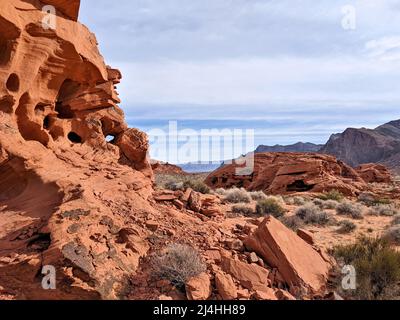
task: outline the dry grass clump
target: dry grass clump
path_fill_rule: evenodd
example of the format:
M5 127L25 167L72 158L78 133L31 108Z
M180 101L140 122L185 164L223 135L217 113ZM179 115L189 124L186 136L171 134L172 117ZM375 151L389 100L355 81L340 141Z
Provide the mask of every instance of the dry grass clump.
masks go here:
M400 225L400 214L399 214L395 216L392 221L392 225Z
M239 205L234 205L232 208L232 213L239 215L248 216L253 216L255 213L254 209L251 206L243 204L237 204Z
M351 233L356 230L357 226L351 221L347 220L344 220L339 223L340 228L338 229L338 233L346 234Z
M286 210L281 204L279 200L275 197L268 197L267 199L261 200L258 201L256 207L256 213L259 215L271 215L277 218L284 216L286 212Z
M174 285L180 288L184 286L189 279L198 275L206 271L206 267L201 258L197 250L187 245L175 244L170 244L164 251L157 255L153 256L151 263L153 274L153 276L157 279L169 280Z
M214 191L214 193L218 194L216 195L225 196L227 191L227 190L223 188L219 188Z
M331 218L326 212L321 210L319 207L312 203L308 203L303 206L297 209L295 213L295 215L299 218L306 224L325 225L331 222Z
M341 265L350 265L354 267L356 271L356 290L343 290L341 284L342 277L339 277L338 286L339 293L346 298L364 300L388 300L392 299L397 300L400 298L400 252L396 251L386 240L365 237L361 237L356 243L348 245L338 246L333 249L333 253Z
M394 206L390 205L376 205L372 207L371 207L368 212L369 215L380 216L394 216L400 213Z
M252 200L256 201L263 200L267 197L265 193L261 191L256 191L252 192L249 192L249 194L252 199Z
M300 218L297 216L283 216L285 217L281 217L280 220L286 227L291 229L294 231L296 231L304 226L304 221Z
M342 203L341 203L336 207L336 211L338 215L341 215L349 217L360 220L364 218L363 213L363 209L364 209L361 205L347 201Z
M233 188L226 191L224 198L225 201L231 203L250 203L252 199L251 198L249 194L245 189L241 188L242 189L237 188Z
M340 191L336 190L331 190L328 192L326 192L320 195L319 198L322 200L334 200L339 202L343 200L344 198L344 196Z
M395 225L387 230L382 238L388 241L390 243L399 246L400 244L400 227L399 225Z
M211 190L203 181L201 177L194 175L176 175L156 174L156 185L161 188L174 191L180 190L184 190L190 188L197 192L204 194L209 194Z
M294 196L296 197L288 197L284 200L286 204L291 205L301 206L306 204L308 201L308 200L304 198L299 196Z

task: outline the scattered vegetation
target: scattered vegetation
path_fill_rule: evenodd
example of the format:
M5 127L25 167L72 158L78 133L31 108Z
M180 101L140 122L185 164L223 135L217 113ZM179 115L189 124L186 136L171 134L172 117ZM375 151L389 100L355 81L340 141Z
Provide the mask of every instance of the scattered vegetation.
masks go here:
M334 200L339 202L343 200L344 198L344 196L340 191L336 190L332 190L324 193L318 197L322 200Z
M362 237L354 244L334 247L333 253L338 260L344 265L352 265L356 269L357 279L357 285L356 290L351 290L343 291L341 288L341 283L338 283L338 290L344 297L362 300L374 300L399 299L400 295L400 289L399 285L400 277L400 252L398 252L385 240Z
M358 204L350 202L351 201L348 201L341 203L336 207L336 211L338 215L341 215L350 217L354 219L358 219L359 220L364 218L363 215L363 207Z
M286 204L291 205L301 206L305 204L306 204L307 200L305 198L297 196L293 197L289 197L285 199Z
M223 188L219 188L214 191L214 192L219 195L221 196L225 196L227 191Z
M394 216L398 214L399 212L394 206L388 205L378 205L371 207L368 212L369 215L382 216Z
M352 222L348 220L344 220L339 223L340 228L338 230L339 233L346 234L351 233L356 230L357 226Z
M224 200L230 203L249 203L251 202L251 198L249 194L245 189L233 188L234 189L227 190L225 196L224 195Z
M243 204L237 204L239 205L234 205L232 208L232 213L245 216L251 216L255 214L255 212L253 208L251 206Z
M256 208L256 213L259 215L271 215L277 218L281 217L285 215L286 211L276 198L272 197L270 197L263 200L259 200L257 203Z
M393 218L392 225L400 225L400 214L398 215L397 215Z
M368 206L391 205L391 200L386 198L378 199L376 197L373 193L367 192L362 192L358 197L358 201Z
M334 200L327 200L323 202L323 207L321 208L328 209L336 209L339 204L339 202Z
M200 274L206 270L206 267L197 251L193 248L187 245L175 244L170 244L163 252L158 255L153 256L152 261L152 267L153 275L158 279L169 280L174 285L180 288L184 286L189 279Z
M253 192L249 192L250 197L251 195L252 200L257 201L265 199L267 197L264 192L260 191L257 191Z
M313 203L308 203L296 210L295 215L299 218L306 224L327 225L330 221L331 223L331 217L324 211L323 211L317 206Z
M188 188L192 188L193 190L201 193L206 194L210 193L210 189L203 181L203 177L194 175L173 175L157 174L156 177L156 185L161 188L174 191L179 190L184 190Z
M303 227L304 223L304 221L300 218L297 216L283 216L285 217L281 217L280 220L285 226L293 230L293 231L297 231L298 229Z
M392 227L386 231L386 232L383 237L386 240L390 243L399 246L400 244L400 227L399 225L395 225L397 226Z

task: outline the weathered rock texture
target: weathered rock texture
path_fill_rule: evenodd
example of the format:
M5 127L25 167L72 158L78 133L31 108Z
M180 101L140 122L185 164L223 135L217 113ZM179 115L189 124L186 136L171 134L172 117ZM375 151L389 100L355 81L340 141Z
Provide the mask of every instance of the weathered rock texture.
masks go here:
M295 234L276 219L271 216L264 220L255 232L246 239L245 244L247 248L256 252L272 267L277 268L284 281L289 285L292 293L305 293L320 294L324 292L329 273L332 266L329 261L324 260L322 256L309 244Z
M296 192L321 192L336 189L347 195L354 195L367 188L366 183L354 169L331 156L308 153L259 153L255 155L253 174L246 176L242 176L236 175L236 169L238 166L234 164L226 165L216 170L207 177L206 182L211 188L220 188L243 187L250 191L257 190L262 190L274 194L282 194Z
M320 152L333 155L350 165L355 167L361 164L372 163L379 163L384 165L395 171L400 172L400 120L395 120L373 129L360 128L362 129L350 128L346 129L343 133L332 135L326 145L322 148Z
M372 164L364 164L360 166L355 169L357 172L362 178L362 179L368 183L391 183L392 181L392 176L388 169L384 166L379 164L375 164L371 163Z
M117 298L123 291L126 278L136 270L139 258L147 253L146 230L130 223L133 213L154 211L147 199L152 193L152 171L147 159L148 144L146 135L135 129L128 129L122 110L118 107L119 99L115 89L121 78L120 72L107 66L98 50L95 36L84 26L77 21L80 0L8 0L0 2L0 246L0 287L7 288L15 297L28 299L39 298L53 299L68 298ZM43 290L41 286L41 269L43 265L54 265L57 271L57 290ZM56 30L44 29L42 25L43 14L41 9L44 4L53 4L57 8ZM114 139L107 143L107 137Z

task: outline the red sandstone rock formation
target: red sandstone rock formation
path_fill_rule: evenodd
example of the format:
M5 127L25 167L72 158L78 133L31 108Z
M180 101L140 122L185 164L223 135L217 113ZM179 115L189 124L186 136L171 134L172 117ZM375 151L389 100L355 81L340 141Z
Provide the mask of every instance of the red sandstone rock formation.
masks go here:
M44 298L49 299L72 298L116 298L122 290L128 276L137 269L139 259L149 248L145 240L147 230L129 223L130 216L136 212L154 212L147 199L152 193L152 171L147 159L148 144L146 135L135 129L127 129L123 112L118 106L119 99L114 87L121 79L120 72L107 66L98 50L95 36L84 26L76 21L80 0L23 0L0 1L0 211L0 287L6 288L18 298ZM54 265L57 271L57 290L42 290L39 276L43 265ZM55 5L57 12L56 29L44 29L42 25L43 14L40 8L46 4ZM116 138L110 143L106 141L107 135Z
M321 294L324 292L326 283L332 264L324 259L315 249L276 219L271 216L264 220L256 231L246 239L245 244L247 248L256 252L272 267L277 268L284 281L290 286L292 294L303 292L315 294Z
M211 188L220 188L243 187L251 191L256 190L262 190L274 194L282 194L294 192L321 192L336 189L347 195L353 195L367 188L365 181L361 178L355 170L331 156L306 153L261 153L255 155L254 169L252 174L247 176L237 176L236 171L237 165L233 164L223 166L212 173L207 177L206 182Z
M360 166L355 169L357 172L362 178L362 179L368 183L390 183L392 182L392 178L391 174L387 168L385 166L378 164L370 163L372 164L364 164Z

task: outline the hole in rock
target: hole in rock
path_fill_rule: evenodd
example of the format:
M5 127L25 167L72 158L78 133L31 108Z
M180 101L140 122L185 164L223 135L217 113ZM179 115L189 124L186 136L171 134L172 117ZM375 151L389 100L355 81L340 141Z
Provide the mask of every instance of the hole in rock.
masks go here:
M76 143L82 143L82 139L78 134L74 132L70 132L68 135L68 138L71 142Z
M76 82L69 79L68 79L63 82L63 83L59 91L56 103L56 107L55 108L59 118L64 119L70 119L74 118L74 114L67 102L69 99L73 98L78 91L80 87L80 84Z
M39 103L35 108L35 112L38 113L43 113L45 111L46 105L42 104L43 103Z
M0 37L0 65L5 65L11 60L11 56L13 51L13 47L14 47L13 43L11 40L1 39Z
M287 186L287 191L290 192L303 192L310 191L316 185L310 185L306 184L303 180L296 180L295 182Z
M51 241L51 237L50 233L39 233L28 243L28 247L32 248L32 249L40 251L44 251L48 249L50 247Z
M218 183L218 178L216 177L212 177L211 182L214 186L215 185Z
M49 115L45 117L43 121L43 128L45 129L49 129L50 125L50 121L51 119L50 115Z
M9 91L16 92L19 90L20 83L19 78L16 73L12 73L9 77L6 83L6 86Z
M116 137L113 135L107 135L105 139L106 139L107 142L111 143L115 143Z

